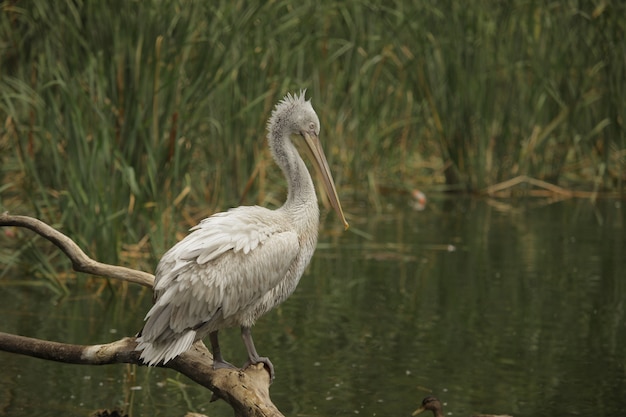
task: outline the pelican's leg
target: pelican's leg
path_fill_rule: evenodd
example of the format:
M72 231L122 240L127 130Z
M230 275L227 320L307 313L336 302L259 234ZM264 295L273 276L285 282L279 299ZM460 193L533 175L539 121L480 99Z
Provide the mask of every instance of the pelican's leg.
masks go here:
M218 331L214 331L209 334L212 349L213 357L213 369L228 368L236 368L235 366L223 360L218 340Z
M260 357L257 352L253 341L250 328L241 326L241 336L246 347L248 354L249 359L243 368L245 368L252 364L264 363L269 369L271 381L273 381L275 376L274 367L272 363L268 357Z

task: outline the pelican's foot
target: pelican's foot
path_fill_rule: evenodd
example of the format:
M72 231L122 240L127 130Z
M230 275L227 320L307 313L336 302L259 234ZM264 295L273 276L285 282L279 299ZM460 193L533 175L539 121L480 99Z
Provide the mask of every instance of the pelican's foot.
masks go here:
M238 368L230 363L223 360L218 360L214 359L213 364L213 368L214 370L221 369L238 369Z
M274 381L275 376L274 367L272 363L268 357L260 357L258 356L254 358L251 358L246 362L242 368L243 369L245 369L251 365L255 365L259 363L263 363L266 368L267 366L270 376L270 383Z

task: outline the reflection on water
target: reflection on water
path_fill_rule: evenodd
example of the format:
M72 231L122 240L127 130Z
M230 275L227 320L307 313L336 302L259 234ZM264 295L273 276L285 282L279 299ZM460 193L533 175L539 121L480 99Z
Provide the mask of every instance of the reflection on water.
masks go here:
M358 214L350 221L354 232L323 236L311 266L295 294L279 308L261 319L253 331L259 352L272 358L278 376L270 391L276 404L287 415L330 415L409 416L427 394L435 394L444 402L447 414L466 415L477 412L506 413L517 416L616 415L623 411L626 395L625 249L624 210L617 201L571 201L541 205L536 201L520 201L509 207L482 200L449 199L431 202L424 212L390 208L382 215ZM132 415L182 416L188 409L220 417L233 415L225 404L210 403L210 393L168 370L121 366L91 367L57 364L0 352L0 414L16 416L49 415L87 415L93 409L129 405ZM93 289L82 283L73 292L74 298L55 301L45 289L5 286L0 294L0 313L4 319L0 330L73 343L100 343L137 332L151 301L149 292L134 288L121 302L106 291L100 299L87 296ZM237 330L224 332L222 344L226 360L243 362L246 355Z

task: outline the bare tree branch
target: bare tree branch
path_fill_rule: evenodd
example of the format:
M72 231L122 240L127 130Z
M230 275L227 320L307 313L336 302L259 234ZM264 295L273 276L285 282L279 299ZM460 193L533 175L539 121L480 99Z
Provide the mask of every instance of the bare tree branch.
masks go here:
M168 362L165 366L182 374L212 391L217 398L221 398L231 405L237 417L282 417L283 415L272 402L269 395L270 376L261 363L243 370L229 369L214 370L212 355L202 341L197 341L191 349ZM107 344L93 345L75 345L49 341L0 332L0 350L54 361L74 364L101 365L125 363L143 365L136 348L137 343L134 337L127 337ZM14 216L4 212L0 217L0 226L14 226L28 228L50 241L62 250L72 262L75 271L123 280L151 287L154 281L153 275L128 268L100 263L90 258L68 237L46 224L34 218L23 216Z
M0 332L0 350L8 352L30 356L42 359L66 363L78 364L101 365L119 363L132 363L141 364L139 357L139 352L133 351L136 345L135 338L125 338L108 344L87 346L68 344L21 336Z
M30 229L51 242L64 252L71 261L73 265L73 269L78 272L82 272L104 277L109 277L131 282L150 287L153 287L154 275L147 273L120 266L106 264L95 261L86 255L78 245L68 237L40 220L31 217L14 215L10 215L7 212L0 214L0 226L16 226Z

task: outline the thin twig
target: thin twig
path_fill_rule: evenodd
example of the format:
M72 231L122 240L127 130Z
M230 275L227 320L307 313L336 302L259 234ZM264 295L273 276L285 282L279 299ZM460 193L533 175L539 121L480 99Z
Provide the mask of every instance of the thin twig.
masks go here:
M580 198L589 198L596 194L595 192L570 190L547 182L524 175L520 175L511 179L492 185L484 189L482 193L490 195L502 192L520 184L526 183L540 188L544 190L543 192L534 193L530 190L528 194L537 194L542 196L549 195L558 195L567 198L577 197Z

